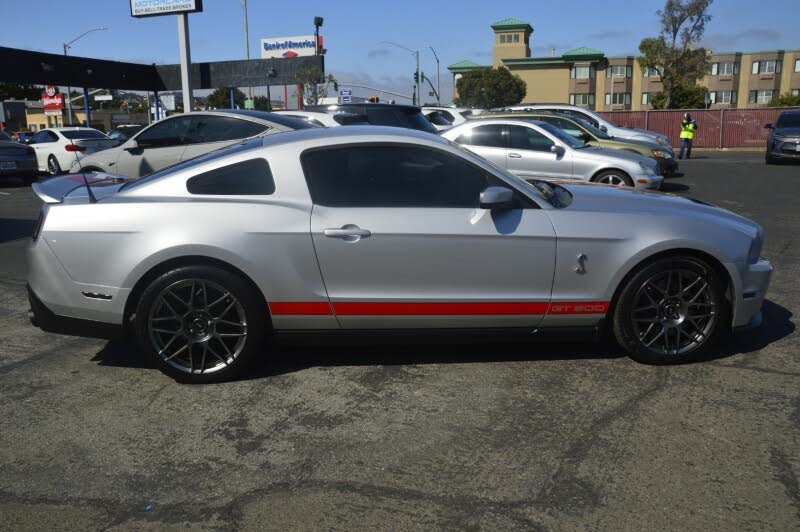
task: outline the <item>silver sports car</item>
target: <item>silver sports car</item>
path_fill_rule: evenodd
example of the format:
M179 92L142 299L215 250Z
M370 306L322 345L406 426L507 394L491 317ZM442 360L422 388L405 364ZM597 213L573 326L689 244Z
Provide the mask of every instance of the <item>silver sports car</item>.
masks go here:
M254 359L268 356L267 337L291 333L445 329L485 333L596 332L607 327L633 359L651 364L693 360L731 329L757 323L773 267L759 257L764 236L759 224L703 202L627 188L590 184L529 183L440 137L406 129L355 126L301 131L253 139L134 181L103 174L63 176L38 183L33 188L45 203L30 248L29 292L33 323L48 331L104 337L124 329L136 337L142 352L171 376L196 383L232 377Z

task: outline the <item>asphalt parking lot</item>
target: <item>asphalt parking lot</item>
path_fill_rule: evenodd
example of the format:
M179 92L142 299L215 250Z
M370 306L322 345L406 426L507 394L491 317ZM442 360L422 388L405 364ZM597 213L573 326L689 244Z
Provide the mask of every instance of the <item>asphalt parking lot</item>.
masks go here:
M648 367L595 344L385 344L280 348L241 381L207 386L183 386L144 366L126 345L46 334L29 325L24 287L26 272L24 250L39 209L30 188L0 183L0 528L11 530L109 528L283 529L633 529L778 530L800 529L800 341L795 326L800 305L800 165L765 166L762 153L695 152L696 158L681 164L684 175L667 181L666 190L712 202L762 223L768 235L763 254L776 266L760 330L735 334L706 361L677 367Z

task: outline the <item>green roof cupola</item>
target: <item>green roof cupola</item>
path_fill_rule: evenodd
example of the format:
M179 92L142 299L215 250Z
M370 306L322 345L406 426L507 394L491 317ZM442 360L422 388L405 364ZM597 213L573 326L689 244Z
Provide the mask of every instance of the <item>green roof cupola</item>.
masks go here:
M495 35L494 39L493 54L493 66L498 66L502 64L502 60L506 58L519 58L530 57L530 50L529 39L534 30L530 23L517 18L507 18L490 25Z

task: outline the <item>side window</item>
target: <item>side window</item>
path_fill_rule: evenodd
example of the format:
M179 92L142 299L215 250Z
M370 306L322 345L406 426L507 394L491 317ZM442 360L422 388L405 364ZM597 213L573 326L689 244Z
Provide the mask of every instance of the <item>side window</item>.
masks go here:
M499 124L478 126L466 131L455 140L458 144L466 145L503 148L507 147L503 133L504 126Z
M531 128L522 126L509 126L509 148L514 149L537 151L544 151L549 152L554 143L546 136Z
M331 207L476 208L480 194L486 187L506 184L481 168L446 152L414 146L391 145L379 146L354 146L306 151L300 158L314 203Z
M49 131L43 130L34 135L31 140L30 144L36 144L56 142L58 139L57 135Z
M268 126L247 120L229 117L215 116L196 116L191 118L192 124L186 142L192 144L228 141L243 139L257 135L268 129Z
M572 136L579 138L583 132L580 128L573 123L566 119L555 116L549 117L542 117L538 119L550 123Z
M265 159L258 158L229 165L193 176L187 180L187 189L189 193L197 195L272 195L275 191L274 180L269 165Z
M162 121L145 130L135 138L140 148L154 148L175 146L184 143L191 126L191 118L184 116Z
M599 127L599 122L595 119L589 115L582 113L578 111L571 111L571 115L586 121L591 124L595 127Z
M427 118L434 124L441 126L448 126L452 125L451 121L448 121L441 112L436 111L429 114Z

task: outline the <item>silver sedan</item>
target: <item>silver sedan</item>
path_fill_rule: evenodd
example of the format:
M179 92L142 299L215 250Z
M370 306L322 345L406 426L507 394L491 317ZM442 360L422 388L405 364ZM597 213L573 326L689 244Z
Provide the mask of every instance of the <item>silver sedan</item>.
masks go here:
M606 326L631 357L645 363L670 363L696 359L731 328L757 324L772 269L760 256L764 235L760 225L723 209L687 199L626 188L584 184L529 183L436 135L404 129L356 126L302 131L254 139L134 181L101 174L52 178L33 186L45 204L29 250L29 292L33 323L46 331L95 336L129 333L145 356L171 376L196 383L232 377L254 360L269 358L268 338L281 335L336 334L366 330L413 331L437 329L544 337L549 333L595 333Z
M501 167L525 179L569 179L649 189L659 189L663 180L657 163L650 158L634 153L591 146L549 123L534 120L503 118L468 121L441 133L443 137L456 142Z

